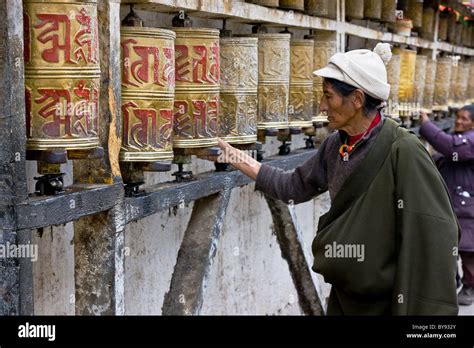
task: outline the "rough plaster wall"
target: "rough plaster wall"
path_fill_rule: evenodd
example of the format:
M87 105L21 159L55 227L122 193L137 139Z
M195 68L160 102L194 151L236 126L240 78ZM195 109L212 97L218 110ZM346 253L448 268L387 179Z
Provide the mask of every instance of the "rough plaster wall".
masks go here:
M73 223L66 223L68 224L57 226L52 226L39 230L32 230L32 245L38 245L38 260L33 263L34 305L34 313L37 315L75 315L74 298L74 251L72 242L73 240ZM34 190L35 181L33 177L38 175L36 168L36 162L27 160L28 192L33 194ZM66 173L64 180L65 186L69 186L72 182L72 162L70 161L66 164L62 165L61 171Z
M169 291L169 285L179 249L191 212L192 204L188 208L176 209L176 216L172 210L155 214L137 222L130 223L125 230L125 315L134 315L160 314L165 292Z
M202 313L214 315L231 314L301 314L297 302L297 295L291 279L287 263L281 257L281 253L272 226L272 220L270 212L262 195L254 192L254 183L237 191L233 192L226 216L223 231L214 264L211 269L211 274L203 304Z

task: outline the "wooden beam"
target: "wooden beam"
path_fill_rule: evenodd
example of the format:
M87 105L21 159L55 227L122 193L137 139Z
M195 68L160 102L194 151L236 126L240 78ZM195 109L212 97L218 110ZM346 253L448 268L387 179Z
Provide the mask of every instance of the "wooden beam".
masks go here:
M301 236L295 225L293 218L288 206L282 202L265 195L266 200L270 209L277 238L282 254L283 258L287 261L292 279L298 295L299 303L302 312L307 315L324 315L324 311L317 291L312 278L311 270L304 253Z
M123 189L120 195L116 197L115 205L110 210L80 219L74 223L75 265L75 301L76 314L87 315L119 315L124 313L124 259L123 250L125 221L123 217ZM99 133L100 142L105 151L104 158L79 161L74 162L74 182L79 183L114 184L121 185L121 179L118 158L121 141L121 120L120 116L121 96L120 33L120 0L98 0L99 41L100 53L101 83L99 106L100 110Z
M0 2L0 62L0 78L3 86L0 90L0 243L4 248L13 247L18 243L16 228L16 215L15 206L27 199L25 150L26 144L26 139L24 85L23 38L23 9L21 1L11 0L5 0ZM33 304L28 300L32 298L32 288L20 288L20 274L31 278L30 268L26 267L32 260L25 259L20 266L20 258L13 258L1 257L0 262L0 315L16 315L24 313L31 313ZM25 312L20 309L23 300Z
M235 170L228 172L209 172L196 175L196 180L189 182L179 183L171 182L155 185L150 187L148 192L142 196L129 198L125 198L125 210L126 222L128 223L181 204L190 202L218 192L227 188L233 188L249 184L252 180L239 171ZM296 150L287 156L273 156L262 162L286 170L290 170L295 168L311 157L318 150Z
M17 207L17 215L18 229L35 229L55 225L64 224L68 222L73 221L85 216L91 215L111 209L117 202L123 194L123 185L119 184L108 185L100 184L77 184L66 187L66 193L56 196L45 196L31 197L29 202L21 204Z
M216 253L218 243L231 193L230 188L219 193L199 199L194 204L192 214L179 251L170 286L170 290L165 295L162 311L162 315L199 315L201 308L205 289L209 274L212 261Z

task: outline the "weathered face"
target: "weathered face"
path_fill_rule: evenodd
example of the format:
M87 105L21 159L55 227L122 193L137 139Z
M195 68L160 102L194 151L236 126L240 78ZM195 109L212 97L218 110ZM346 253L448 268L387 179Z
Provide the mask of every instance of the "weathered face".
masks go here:
M469 112L466 110L461 110L456 113L455 127L454 128L455 132L464 132L474 128L474 123L471 118Z
M345 98L332 88L332 84L325 82L323 84L323 95L320 102L320 111L323 113L327 113L330 128L343 130L350 124L356 113L356 109L354 104L348 100L350 98Z

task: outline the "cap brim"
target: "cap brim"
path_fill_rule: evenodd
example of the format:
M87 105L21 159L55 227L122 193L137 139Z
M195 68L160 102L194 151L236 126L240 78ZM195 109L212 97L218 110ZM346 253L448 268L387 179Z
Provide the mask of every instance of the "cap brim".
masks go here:
M335 67L329 65L321 69L314 71L313 74L324 78L330 78L342 81L344 78L343 74L340 70Z

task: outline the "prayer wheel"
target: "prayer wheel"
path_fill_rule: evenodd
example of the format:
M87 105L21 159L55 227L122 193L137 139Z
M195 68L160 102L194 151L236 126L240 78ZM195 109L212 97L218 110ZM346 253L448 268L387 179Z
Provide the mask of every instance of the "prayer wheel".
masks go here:
M412 20L413 26L414 28L418 28L422 27L423 11L423 1L417 0L408 0L408 3L407 12L404 16L409 18Z
M430 6L429 7L425 7L423 13L421 31L421 36L426 39L432 40L433 38L434 26L435 10Z
M448 27L449 15L446 13L441 13L439 14L438 33L438 39L443 41L447 41L448 37Z
M455 39L454 44L457 45L462 45L462 35L464 30L464 26L460 21L456 23Z
M396 21L396 11L397 1L395 0L383 0L382 4L381 19L383 22L387 22L391 23Z
M416 54L415 75L415 80L414 78L415 88L413 101L414 103L415 111L419 111L421 108L423 103L424 93L425 80L426 76L427 56Z
M329 1L328 18L332 19L336 19L337 17L337 1L331 1L331 0Z
M448 99L450 86L451 72L453 63L451 58L444 57L437 59L435 85L434 96L433 111L448 111Z
M472 56L468 62L470 67L469 70L468 86L467 90L467 94L466 98L467 98L466 104L470 104L474 103L474 79L471 77L474 76L474 58L473 60Z
M175 68L176 80L173 124L174 137L173 144L174 148L201 148L217 145L218 118L219 112L219 92L220 88L219 81L220 66L219 39L219 30L215 29L182 27L176 27L172 29L176 33L175 50Z
M330 15L330 1L332 0L305 0L305 12L309 15L310 15L321 17L329 17Z
M313 60L314 40L293 40L290 42L291 52L290 61L291 65L290 72L290 84L289 105L288 109L289 117L289 123L290 127L298 127L305 128L312 127L313 107L313 69L312 64Z
M345 3L345 12L346 18L351 19L363 19L364 17L364 0L346 0Z
M246 37L231 37L220 39L220 57L221 61L220 74L220 117L219 136L231 144L241 144L254 143L257 139L257 100L258 78L258 39Z
M422 109L427 113L431 113L433 108L434 86L436 74L436 62L431 57L427 57L426 71L425 78L425 82L423 94L423 98Z
M329 60L336 52L336 34L333 32L321 30L315 30L313 35L309 35L308 38L314 40L313 70L317 70L323 68L328 64ZM320 101L323 94L323 88L322 86L323 80L320 76L313 75L313 114L314 114L313 121L327 121L327 117L321 114L319 107Z
M456 31L457 17L455 13L449 13L448 19L447 38L448 42L452 44L455 44L456 40Z
M388 103L387 114L394 118L399 118L399 98L400 76L400 54L393 54L392 57L387 65L387 78L390 85L390 91Z
M462 40L462 45L465 46L470 46L471 38L470 36L471 32L470 27L467 25L463 25Z
M175 87L175 50L174 43L176 35L173 31L163 29L139 27L128 27L122 26L121 31L122 85L122 101L123 133L120 160L127 162L140 161L147 162L173 160L172 142L174 93Z
M381 19L382 7L382 1L378 0L365 0L364 3L364 17L368 19L379 20Z
M247 2L258 5L269 7L278 7L279 5L279 0L247 0Z
M95 0L78 2L74 1L60 1L24 0L24 29L25 83L27 150L46 150L63 149L70 150L91 149L99 146L98 131L100 76L98 41L97 5Z
M450 107L454 107L456 103L455 100L455 87L457 83L459 65L457 60L452 60L452 65L450 77L450 84L448 96L448 104Z
M305 7L304 6L304 0L280 0L279 3L279 7L283 9L290 10L304 11Z
M414 81L415 79L416 57L417 56L416 51L408 49L399 49L401 48L393 50L400 55L400 76L399 95L399 99L400 109L404 110L404 114L400 114L400 117L408 117L411 112L411 103L412 103L415 91Z
M258 38L258 106L257 129L288 129L288 124L289 81L290 77L290 34L282 34L259 33L248 35Z
M455 93L454 102L455 100L455 106L459 107L459 108L466 104L467 98L468 78L469 80L470 64L467 62L460 62L458 65L458 70L456 83L454 87Z

